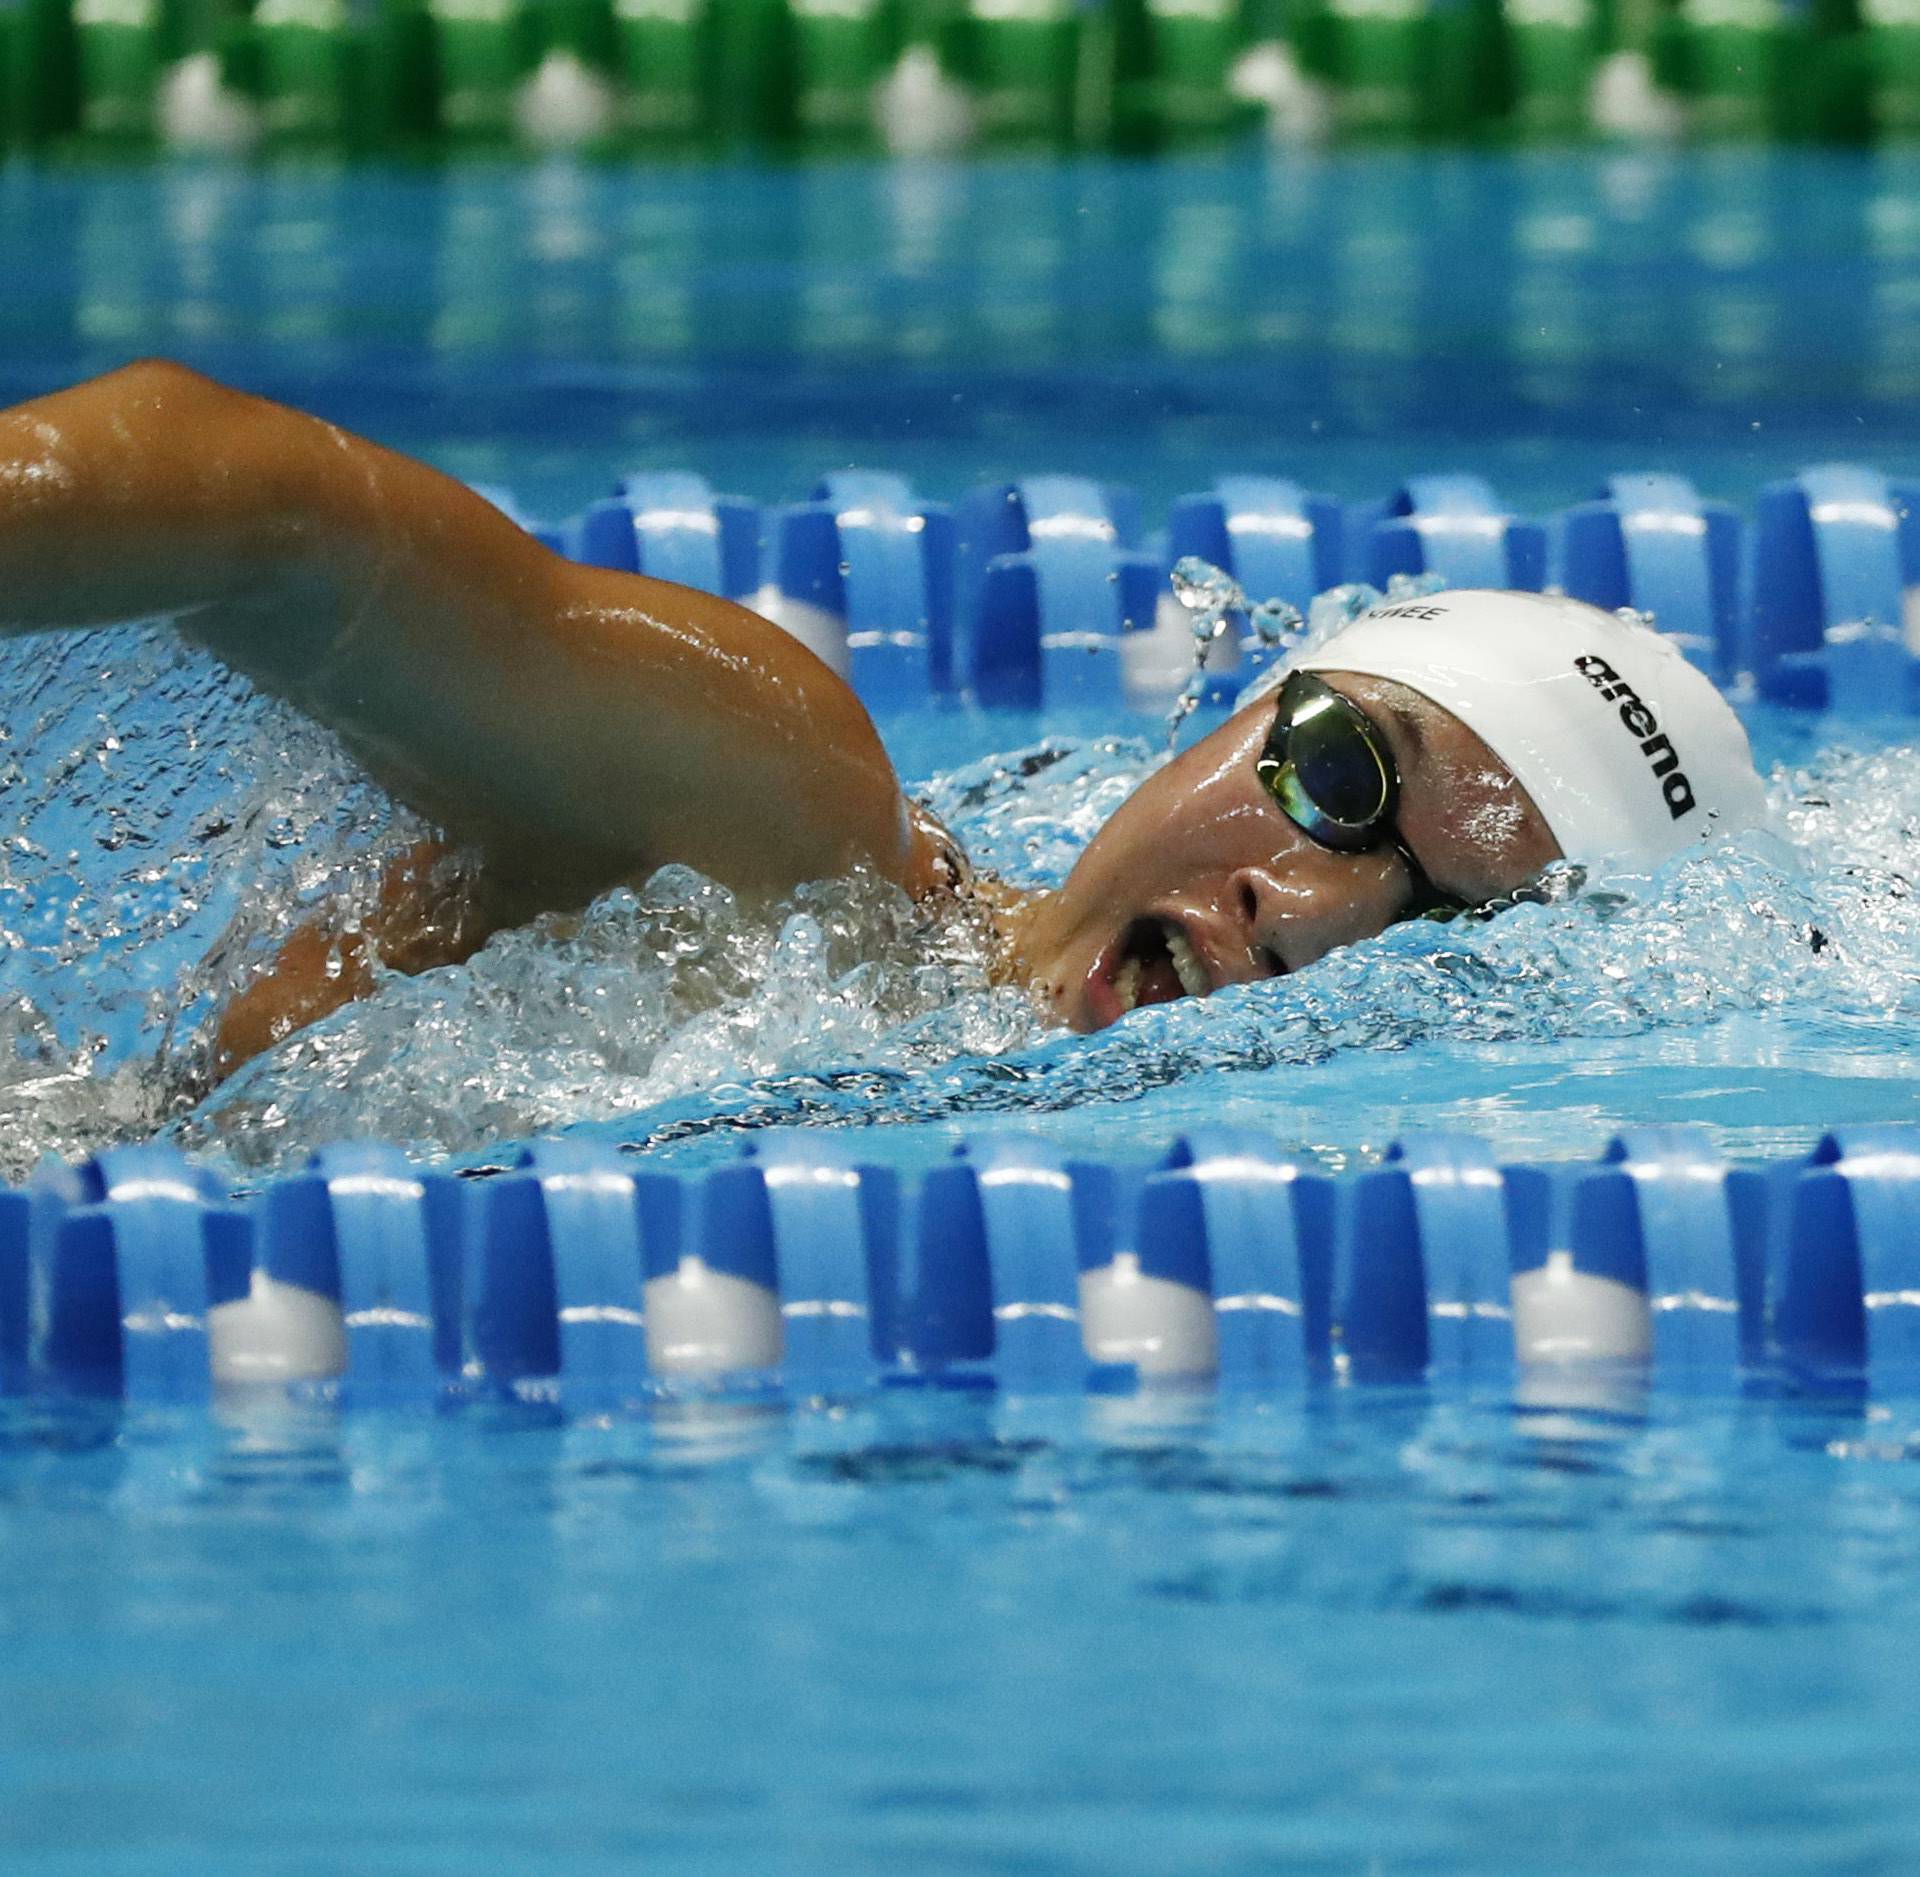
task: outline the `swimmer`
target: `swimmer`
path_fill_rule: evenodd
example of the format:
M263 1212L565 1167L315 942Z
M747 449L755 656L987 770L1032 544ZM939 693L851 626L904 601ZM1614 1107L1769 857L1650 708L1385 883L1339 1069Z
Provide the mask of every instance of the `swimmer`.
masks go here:
M372 989L379 964L408 973L466 959L495 932L681 861L752 899L866 865L921 899L967 898L992 921L1006 977L1029 984L1061 1023L1093 1031L1144 1005L1297 971L1400 920L1481 906L1521 888L1557 858L1653 865L1711 835L1757 824L1764 808L1743 730L1711 684L1655 633L1578 602L1533 595L1458 591L1374 608L1149 777L1099 832L1058 890L1027 895L971 873L942 828L904 795L871 721L846 685L795 640L744 607L669 583L565 561L456 480L332 426L163 362L144 362L0 413L0 632L45 632L156 618L333 731L380 785L442 832L389 868L374 911L351 931L323 921L297 931L220 1019L223 1070Z

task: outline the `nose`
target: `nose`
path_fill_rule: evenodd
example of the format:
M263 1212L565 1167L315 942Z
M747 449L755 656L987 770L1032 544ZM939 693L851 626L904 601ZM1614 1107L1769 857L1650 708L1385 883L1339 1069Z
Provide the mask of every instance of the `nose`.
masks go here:
M1227 910L1237 920L1242 940L1251 954L1264 949L1285 958L1281 941L1290 922L1286 905L1287 890L1269 869L1250 865L1235 872L1228 881Z
M1242 868L1234 873L1229 880L1229 895L1231 907L1250 934L1259 928L1263 910L1274 887L1269 875L1255 868Z
M1286 867L1251 865L1239 868L1228 879L1225 909L1236 924L1251 961L1259 968L1264 953L1292 973L1306 967L1337 947L1376 935L1391 923L1404 892L1397 858L1387 851L1348 855L1317 850Z

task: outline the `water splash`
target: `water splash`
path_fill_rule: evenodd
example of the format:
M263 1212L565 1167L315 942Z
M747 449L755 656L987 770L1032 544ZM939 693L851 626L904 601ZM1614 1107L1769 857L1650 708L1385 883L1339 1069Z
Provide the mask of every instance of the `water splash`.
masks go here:
M869 874L806 886L768 912L747 912L727 890L685 868L665 867L639 889L607 892L578 920L548 918L498 937L466 965L385 981L376 994L261 1056L170 1127L179 1143L247 1167L269 1167L328 1139L371 1134L434 1151L457 1150L649 1109L692 1090L746 1085L805 1061L911 1060L1022 1048L1040 1033L1028 999L990 986L984 935L963 918L931 922L901 891Z
M1178 561L1169 577L1174 597L1191 616L1194 645L1193 670L1171 707L1167 725L1167 745L1171 749L1183 724L1203 702L1209 690L1209 662L1217 645L1231 633L1235 619L1243 620L1236 671L1243 678L1233 704L1237 710L1272 687L1282 669L1315 652L1371 608L1382 603L1426 597L1445 589L1445 578L1435 573L1390 575L1385 590L1363 583L1340 584L1315 596L1306 614L1278 596L1252 602L1233 575L1195 555Z
M1798 848L1766 835L1677 863L1651 879L1586 879L1577 868L1555 869L1538 892L1486 922L1404 925L1286 980L1146 1009L1094 1038L1049 1033L1017 992L994 988L963 934L936 968L912 909L874 881L818 889L768 920L746 920L718 889L681 872L659 877L643 895L609 895L577 936L539 928L502 940L462 971L403 981L282 1048L185 1118L178 1138L262 1166L345 1130L374 1131L456 1153L563 1124L588 1125L635 1148L663 1148L775 1125L949 1122L991 1114L1051 1114L1269 1069L1316 1069L1361 1052L1629 1037L1759 1011L1816 1022L1834 1048L1888 1047L1920 1010L1920 907L1907 876L1920 854L1892 814L1877 815L1812 867ZM1920 803L1920 752L1838 756L1784 779L1778 795L1790 827L1813 843L1844 833L1831 792ZM1039 846L1069 845L1076 810L1137 771L1141 752L1114 740L1101 753L1041 751L1060 822ZM974 779L984 822L1033 828L1016 761ZM1304 1127L1330 1090L1310 1084L1275 1124Z
M1174 597L1190 616L1195 651L1193 670L1168 712L1167 745L1171 749L1183 724L1201 704L1207 689L1207 664L1217 644L1227 636L1234 617L1246 621L1241 641L1240 670L1263 669L1298 644L1307 623L1297 608L1275 596L1251 603L1233 575L1197 556L1186 556L1176 563L1169 576Z
M15 1178L45 1152L68 1156L151 1131L190 1106L209 1078L206 1020L285 932L322 903L349 920L370 904L383 865L426 831L362 777L329 736L165 635L127 628L63 641L17 640L1 649L0 824L12 831L0 847L0 1173Z
M664 1146L787 1121L850 1124L1061 1112L1279 1067L1319 1073L1271 1111L1274 1126L1304 1128L1338 1102L1337 1063L1410 1048L1496 1045L1516 1053L1553 1040L1629 1038L1748 1014L1770 1025L1756 1046L1811 1063L1869 1060L1889 1080L1908 1074L1920 979L1920 748L1830 748L1782 770L1772 784L1780 833L1701 853L1646 879L1586 880L1565 869L1525 902L1486 922L1402 926L1289 979L1142 1010L1100 1036L1073 1039L1045 1029L1021 992L991 983L983 934L964 919L935 920L872 877L814 886L759 912L683 868L496 940L466 966L382 983L376 995L291 1040L208 1092L206 1022L220 1001L317 902L365 905L383 863L420 833L347 765L328 739L170 643L117 633L0 659L13 714L0 743L0 943L0 1162L17 1179L37 1157L160 1132L239 1171L278 1167L326 1139L378 1134L451 1155L562 1126L591 1126L636 1147ZM938 777L923 793L982 864L1028 884L1057 881L1095 829L1161 757L1150 736L1052 738ZM1316 606L1307 639L1369 599L1353 591Z
M996 1061L924 1050L909 1059L904 1034L862 1059L683 1097L603 1131L635 1149L652 1149L777 1125L952 1122L994 1114L1040 1115L1139 1099L1176 1086L1276 1069L1314 1070L1357 1052L1612 1038L1707 1022L1738 1012L1796 1010L1817 998L1835 1036L1920 1012L1920 982L1898 983L1898 960L1918 955L1920 924L1909 908L1890 921L1868 891L1832 897L1803 875L1791 851L1763 837L1679 864L1658 881L1586 881L1570 868L1539 895L1480 925L1409 923L1336 954L1299 976L1143 1009L1095 1037L1048 1037ZM1332 1090L1311 1082L1269 1114L1281 1130L1310 1129Z

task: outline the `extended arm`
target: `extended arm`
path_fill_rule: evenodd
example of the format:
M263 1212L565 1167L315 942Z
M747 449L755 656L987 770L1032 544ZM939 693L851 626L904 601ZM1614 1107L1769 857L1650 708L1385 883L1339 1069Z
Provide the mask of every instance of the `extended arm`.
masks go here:
M765 894L866 861L915 892L932 884L935 841L909 814L871 722L845 685L797 643L742 607L663 582L578 566L548 552L467 488L423 465L285 408L226 389L178 366L146 362L0 414L0 632L52 630L162 615L261 686L329 725L388 790L483 855L492 891L520 913L567 905L666 861L684 861L749 894Z

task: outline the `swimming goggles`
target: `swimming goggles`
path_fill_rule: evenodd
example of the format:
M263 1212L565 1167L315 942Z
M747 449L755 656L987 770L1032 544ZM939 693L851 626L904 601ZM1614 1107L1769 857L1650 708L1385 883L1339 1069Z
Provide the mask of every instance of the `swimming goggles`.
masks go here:
M1395 820L1401 780L1390 748L1377 726L1354 702L1309 672L1295 671L1279 687L1276 717L1254 768L1263 785L1288 818L1318 844L1341 852L1360 853L1391 845L1410 875L1411 894L1402 918L1446 918L1466 909L1467 902L1436 887L1401 835Z

